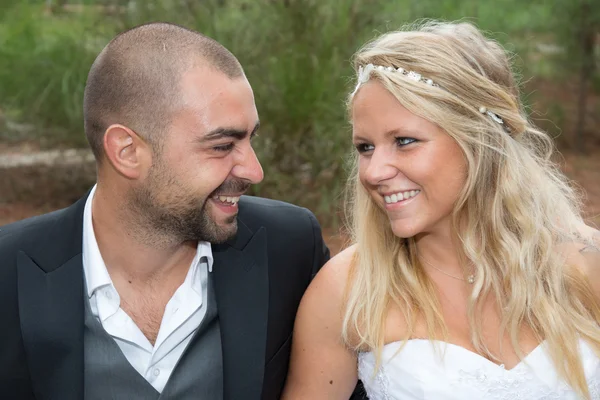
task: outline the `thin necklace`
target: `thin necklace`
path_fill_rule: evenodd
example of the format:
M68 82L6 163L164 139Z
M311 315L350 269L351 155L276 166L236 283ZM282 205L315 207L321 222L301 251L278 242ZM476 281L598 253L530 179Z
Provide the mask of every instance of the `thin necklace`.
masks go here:
M462 277L458 277L454 275L452 275L436 267L423 258L419 257L421 260L431 267L440 272L450 277L461 281L465 281L469 283L469 284L473 284L475 281L475 275L473 274L468 275L467 279L466 280Z

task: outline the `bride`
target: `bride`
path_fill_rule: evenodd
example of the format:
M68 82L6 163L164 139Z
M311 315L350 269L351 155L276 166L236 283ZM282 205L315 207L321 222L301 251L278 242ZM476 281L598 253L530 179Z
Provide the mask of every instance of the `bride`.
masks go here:
M360 378L370 399L600 399L600 233L583 223L575 194L551 160L552 140L527 120L505 50L470 24L429 22L408 30L384 34L358 51L354 60L359 82L348 100L356 159L348 203L354 244L335 257L320 271L303 298L296 321L290 369L283 399L347 399Z

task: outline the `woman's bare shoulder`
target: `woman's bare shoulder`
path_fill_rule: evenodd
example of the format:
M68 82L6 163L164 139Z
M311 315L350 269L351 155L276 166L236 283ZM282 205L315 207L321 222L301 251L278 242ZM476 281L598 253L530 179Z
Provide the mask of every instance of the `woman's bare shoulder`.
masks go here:
M321 269L314 279L310 286L309 291L317 291L329 296L333 295L341 299L346 287L356 252L356 245L352 245L337 254L328 261Z

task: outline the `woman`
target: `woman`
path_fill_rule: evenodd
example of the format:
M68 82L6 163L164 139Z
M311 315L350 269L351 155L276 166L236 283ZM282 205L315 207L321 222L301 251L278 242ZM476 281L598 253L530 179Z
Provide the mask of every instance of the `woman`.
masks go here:
M583 223L574 192L550 159L553 141L527 121L505 51L470 24L428 23L411 30L385 34L360 50L354 58L359 81L349 100L356 158L349 204L354 244L334 258L319 273L304 296L296 321L291 364L284 399L347 399L360 377L370 399L600 399L600 233Z

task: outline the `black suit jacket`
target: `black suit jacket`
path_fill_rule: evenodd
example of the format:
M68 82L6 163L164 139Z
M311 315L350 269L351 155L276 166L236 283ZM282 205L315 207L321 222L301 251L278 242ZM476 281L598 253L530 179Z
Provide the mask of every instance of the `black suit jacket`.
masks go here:
M323 241L319 225L312 213L305 209L281 202L244 196L239 202L238 231L236 237L225 244L213 246L215 285L222 338L225 400L260 399L269 400L279 398L285 379L288 367L294 318L301 298L309 282L329 257L329 252ZM82 246L83 211L87 195L69 208L19 222L0 228L0 319L3 323L0 333L0 398L22 400L83 400L83 330L84 324Z

